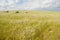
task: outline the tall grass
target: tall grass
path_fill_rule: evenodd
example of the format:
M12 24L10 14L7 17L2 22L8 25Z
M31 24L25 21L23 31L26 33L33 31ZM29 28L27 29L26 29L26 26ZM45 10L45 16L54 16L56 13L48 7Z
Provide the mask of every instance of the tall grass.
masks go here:
M0 12L0 40L60 40L60 12L56 12L42 11L27 11L27 14L26 11L18 11L20 12L16 14L15 11L11 11L7 13L5 12Z

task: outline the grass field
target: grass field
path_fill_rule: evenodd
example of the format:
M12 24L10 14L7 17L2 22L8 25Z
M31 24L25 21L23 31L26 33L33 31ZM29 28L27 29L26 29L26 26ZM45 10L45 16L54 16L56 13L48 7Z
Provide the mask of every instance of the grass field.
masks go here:
M16 11L11 11L7 12L5 11L1 11L0 14L0 40L60 40L60 12L56 12L46 11L19 11L19 13L16 13Z

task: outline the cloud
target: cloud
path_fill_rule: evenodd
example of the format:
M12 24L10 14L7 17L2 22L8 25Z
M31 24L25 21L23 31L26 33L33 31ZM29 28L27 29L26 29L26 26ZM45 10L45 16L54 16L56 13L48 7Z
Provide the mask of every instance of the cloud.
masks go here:
M50 6L52 2L52 0L44 0L41 4L40 8L41 6L41 8L45 8Z
M0 0L0 6L4 6L9 5L10 6L14 5L20 1L21 0Z
M46 0L42 2L40 7L43 8L54 8L60 5L57 4L60 4L59 2L60 2L59 0Z
M40 9L47 8L45 9L49 8L47 9L52 8L52 9L56 8L60 8L60 0L0 0L0 5L1 7L0 8L3 9L3 8L8 9L13 9L14 11L14 9L27 10L31 10L39 8L39 9L42 8Z
M15 2L18 2L22 0L20 0L15 0Z
M40 7L39 6L39 1L35 0L31 1L33 0L29 0L24 4L24 8L27 9L32 9Z
M14 9L26 10L30 10L36 8L40 7L39 6L39 1L35 0L31 1L33 0L24 0L26 1L23 0L22 4L18 4L20 5L16 4L12 5L12 4L8 7L8 9L12 9L11 8ZM12 8L11 6L12 6L14 7Z
M22 5L17 7L19 7L22 9L27 9L27 10L39 8L55 8L60 7L60 1L58 0L25 0L27 1ZM21 8L21 7L22 7L23 8Z
M8 5L13 5L14 4L14 0L7 0L8 4L7 2Z
M5 4L5 0L0 0L0 6L5 6L6 2Z

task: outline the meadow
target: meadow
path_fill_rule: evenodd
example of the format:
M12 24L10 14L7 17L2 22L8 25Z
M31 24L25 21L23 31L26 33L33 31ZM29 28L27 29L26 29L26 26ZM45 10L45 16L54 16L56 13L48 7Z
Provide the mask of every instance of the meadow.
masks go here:
M27 11L23 10L25 11L17 11L19 12L13 11L7 11L9 12L5 11L0 11L0 40L60 40L60 12L48 11L35 11L37 10L33 11L29 11L25 10Z

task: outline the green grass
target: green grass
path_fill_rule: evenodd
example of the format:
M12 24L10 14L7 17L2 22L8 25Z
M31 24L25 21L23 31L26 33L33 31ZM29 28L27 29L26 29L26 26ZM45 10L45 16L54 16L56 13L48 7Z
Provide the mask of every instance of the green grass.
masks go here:
M9 11L8 13L4 11L0 12L0 40L60 40L60 12L56 12L44 11L19 11L19 13L14 13L17 11ZM26 13L27 12L29 13Z

